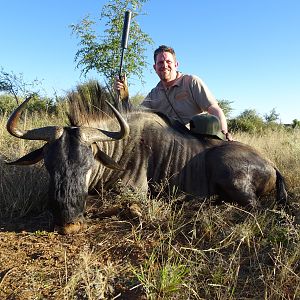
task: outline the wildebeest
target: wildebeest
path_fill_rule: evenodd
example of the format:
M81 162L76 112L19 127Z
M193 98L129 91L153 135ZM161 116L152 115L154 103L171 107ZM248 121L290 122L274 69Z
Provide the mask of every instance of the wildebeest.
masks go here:
M11 163L19 165L33 164L43 159L50 176L49 189L49 201L56 223L64 228L64 233L78 232L84 217L85 204L88 193L94 189L110 189L120 180L126 185L145 192L155 183L167 180L169 186L176 186L179 190L191 195L202 197L218 195L225 201L231 201L250 208L258 206L258 198L277 188L277 201L284 204L287 198L283 176L269 160L265 159L253 148L243 143L196 137L190 132L181 128L177 129L168 118L149 111L132 111L123 116L111 105L104 104L108 94L96 81L79 87L69 95L70 104L69 115L70 127L51 126L22 131L18 125L21 113L29 100L29 97L14 111L7 123L8 132L18 138L33 140L42 140L46 142L44 146ZM108 112L112 112L110 117Z

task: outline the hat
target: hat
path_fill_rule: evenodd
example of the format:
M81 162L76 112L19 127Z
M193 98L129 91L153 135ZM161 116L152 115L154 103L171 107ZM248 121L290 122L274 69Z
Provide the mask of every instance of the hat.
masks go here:
M190 130L195 134L209 135L217 138L222 140L226 140L226 139L225 135L221 132L221 127L219 118L213 115L209 114L201 114L193 116L190 122Z

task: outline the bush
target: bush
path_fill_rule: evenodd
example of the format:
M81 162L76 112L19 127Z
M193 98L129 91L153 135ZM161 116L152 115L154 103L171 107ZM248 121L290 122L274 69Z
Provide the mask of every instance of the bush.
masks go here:
M26 107L27 111L31 113L36 112L40 112L55 113L56 111L56 105L51 98L41 97L35 94ZM6 113L11 114L18 105L15 98L12 95L8 94L2 94L4 95L0 95L0 114L3 115ZM20 98L20 102L24 101Z
M251 133L260 132L264 130L265 129L265 125L263 120L256 111L256 110L252 109L248 109L241 113L237 118L233 119L228 122L229 124L230 131L236 132L239 131Z
M292 123L292 127L293 129L300 128L300 120L294 119Z
M2 115L7 112L10 113L12 112L16 105L15 101L13 97L14 96L7 95L4 95L0 96L0 114Z

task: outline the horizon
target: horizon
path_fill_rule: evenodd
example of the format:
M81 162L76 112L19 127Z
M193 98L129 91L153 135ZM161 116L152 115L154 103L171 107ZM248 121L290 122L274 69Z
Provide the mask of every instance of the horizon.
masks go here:
M145 86L133 78L130 88L131 97L138 93L145 95L158 83L158 77L152 70L153 50L161 44L170 45L175 49L180 71L187 74L193 74L202 78L217 99L232 101L233 117L248 109L255 109L261 117L275 109L279 116L279 122L289 124L295 119L300 119L299 101L300 87L300 45L298 30L300 26L300 1L292 0L285 1L279 0L255 0L248 3L235 0L221 1L191 1L184 3L177 1L147 1L143 6L143 10L148 15L138 16L140 28L153 39L155 44L153 47L147 47L146 54L149 67L144 73ZM102 8L108 1L73 2L69 0L46 3L33 0L22 2L12 0L3 4L0 14L0 22L2 30L2 40L6 42L0 50L1 66L6 72L22 73L26 81L43 80L43 87L48 95L55 93L62 94L72 89L79 83L85 81L76 67L74 60L79 41L71 33L70 24L78 24L88 13L92 20L97 20ZM87 78L103 80L97 72L91 72ZM99 35L105 28L99 28Z

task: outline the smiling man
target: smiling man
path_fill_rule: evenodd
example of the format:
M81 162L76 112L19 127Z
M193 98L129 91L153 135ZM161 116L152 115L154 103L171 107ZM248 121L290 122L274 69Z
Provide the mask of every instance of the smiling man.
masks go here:
M191 119L195 116L205 112L215 116L219 119L221 130L226 140L232 140L232 138L228 131L226 118L216 99L202 80L198 76L184 74L178 71L179 62L178 63L174 49L165 45L161 45L154 51L154 63L153 67L160 79L160 81L155 88L153 88L143 101L141 105L163 113L169 117L177 120L183 124L188 125ZM124 81L117 81L117 88L120 90L126 88Z

